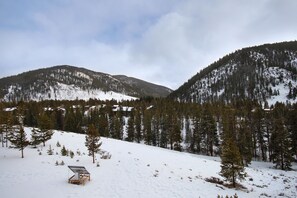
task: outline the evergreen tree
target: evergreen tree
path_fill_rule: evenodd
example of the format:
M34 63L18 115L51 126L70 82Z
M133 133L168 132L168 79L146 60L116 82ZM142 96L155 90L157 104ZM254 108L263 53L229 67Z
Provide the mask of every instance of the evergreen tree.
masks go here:
M213 156L213 147L218 144L218 139L217 135L216 124L214 118L211 113L208 105L206 105L203 109L201 118L200 122L200 126L201 134L204 145L205 154Z
M146 110L144 114L143 123L143 133L145 144L151 145L152 143L152 123L151 125L152 116L150 110Z
M114 136L113 138L121 140L123 139L123 123L122 116L120 114L116 114L114 117Z
M251 131L248 125L248 122L246 117L242 117L239 122L238 125L238 144L239 150L243 159L243 164L246 166L248 166L251 162L253 154L252 155L253 150L252 139Z
M221 147L221 168L220 175L224 177L228 181L232 182L234 188L236 185L236 180L239 179L244 179L245 175L242 157L240 153L239 149L236 143L235 130L235 123L234 110L232 109L226 109L224 113L223 120L223 129L224 131L222 137L223 139Z
M47 151L48 155L53 155L54 152L52 148L51 149L51 145L49 145L49 149Z
M140 143L140 142L142 139L142 123L140 109L138 109L140 108L136 109L135 116L135 138L138 143Z
M99 132L95 127L95 126L91 124L88 128L87 131L86 136L86 140L85 144L89 152L89 155L92 156L93 160L93 163L95 163L95 153L97 153L100 149L101 144L102 146L102 142L100 142L100 136Z
M152 145L155 146L160 146L160 116L159 112L155 112L155 114L152 119Z
M290 170L291 168L291 164L293 160L292 142L291 141L288 131L284 125L283 119L281 118L276 118L274 121L274 127L271 139L272 149L272 160L275 165L276 168L279 168L283 170Z
M265 129L264 114L263 109L262 111L261 107L257 107L254 111L253 116L252 126L253 126L255 140L257 144L254 145L259 145L255 147L256 151L258 146L259 147L260 153L260 155L263 161L266 161L267 159L266 152L267 154L267 143L264 138L265 136Z
M55 109L56 120L55 124L56 123L55 129L59 130L63 130L64 128L64 111L61 109Z
M295 103L289 111L289 113L287 115L287 127L290 137L290 138L292 142L292 150L294 156L295 154L295 160L297 160L297 121L296 123L297 117L297 103Z
M77 133L81 133L82 132L81 128L82 120L82 116L81 109L79 107L73 108L75 107L68 107L66 110L65 120L64 125L64 129L65 131L69 131Z
M175 123L177 124L174 124L172 128L173 132L172 143L173 141L173 150L179 151L183 151L182 150L181 142L182 143L181 131L179 123Z
M53 133L52 127L52 123L50 119L46 113L42 113L38 119L38 125L39 129L33 129L32 138L32 144L34 145L38 145L41 141L43 144L43 146L45 146L45 142L51 139L52 136L54 132Z
M273 129L273 123L272 114L269 109L269 111L265 112L264 120L265 124L263 125L265 125L264 132L264 137L265 137L267 141L268 153L269 160L270 162L272 161L271 157L272 153L271 142L271 137Z
M40 129L34 128L33 127L31 135L31 139L30 143L35 149L42 141L40 135Z
M25 130L24 132L23 126L19 125L21 126L19 128L15 128L11 131L9 132L8 139L10 141L14 148L19 149L21 152L21 157L24 158L24 152L25 147L29 145L29 141L27 140Z
M34 101L30 101L27 105L28 105L25 112L24 119L24 125L34 127L38 126L37 125L37 120L36 115L38 115L40 107L39 108L39 104Z
M192 131L190 125L191 127L191 121L188 115L186 115L185 120L185 138L184 142L187 144L191 142L192 136Z
M230 137L225 137L222 144L221 153L221 168L220 175L224 177L228 181L232 182L234 188L236 185L236 180L239 179L244 179L245 175L244 168L239 150L234 140Z
M130 142L133 142L135 137L135 133L134 122L134 117L132 116L131 115L128 119L127 132L127 136L126 140Z
M107 137L109 137L110 133L109 135L108 120L107 115L103 114L105 113L100 113L99 118L99 124L100 132L100 136Z
M193 133L191 143L190 150L195 153L200 153L201 151L201 129L200 120L201 122L199 110L197 109L194 116L193 121Z
M169 122L168 115L162 115L161 122L161 127L160 142L160 147L165 148L167 148L168 142L168 138Z
M63 146L61 150L61 155L63 156L67 156L68 153L64 145Z
M5 115L3 118L3 122L4 124L2 126L3 143L5 143L5 146L8 147L8 140L7 142L8 138L9 132L12 131L14 119L13 121L12 113L10 112L9 112L6 117Z

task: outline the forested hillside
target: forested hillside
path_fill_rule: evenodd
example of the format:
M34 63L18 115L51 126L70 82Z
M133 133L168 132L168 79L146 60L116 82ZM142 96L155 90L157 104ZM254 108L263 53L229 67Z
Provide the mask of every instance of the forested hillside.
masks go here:
M255 100L269 105L274 104L278 101L281 102L296 102L297 90L297 41L292 42L287 42L272 44L267 44L259 46L246 48L227 55L212 64L195 75L191 79L169 96L180 101L201 103L206 102L219 101L228 103L235 100L242 99L246 99Z
M6 123L9 127L18 122L18 115L23 115L24 122L25 126L38 127L47 119L49 129L50 128L80 133L85 133L88 125L93 124L99 131L101 136L133 142L143 143L159 147L205 155L216 156L221 154L222 143L226 134L235 142L239 150L244 164L248 165L252 159L274 162L277 168L284 169L290 169L291 163L297 159L297 127L296 123L297 117L297 105L287 105L278 103L268 109L263 109L259 103L248 101L239 101L235 103L226 104L220 103L207 103L201 104L176 102L166 99L151 99L153 98L134 101L128 101L120 103L113 101L100 101L96 100L84 101L63 101L23 102L17 104L9 103L1 103L0 111L1 119L1 123ZM5 129L1 129L3 136L5 136Z
M143 97L147 96L160 97L165 97L172 91L168 88L157 85L134 78L119 75L115 76L103 73L91 71L84 68L80 68L66 65L58 66L31 71L26 72L18 75L0 79L0 98L6 101L18 101L22 100L27 101L33 100L37 101L44 100L70 100L83 99L87 100L91 98L94 98L102 100L109 99L122 99L126 100L135 97Z

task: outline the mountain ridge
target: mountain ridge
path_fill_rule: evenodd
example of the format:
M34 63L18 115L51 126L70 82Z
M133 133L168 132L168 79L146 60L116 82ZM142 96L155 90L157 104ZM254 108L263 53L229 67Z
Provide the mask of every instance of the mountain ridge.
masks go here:
M285 42L249 47L238 50L223 57L202 70L191 78L176 90L171 93L169 97L180 101L200 103L207 102L219 101L228 103L236 99L245 99L256 100L262 103L274 104L276 102L296 102L297 90L297 41Z
M96 98L96 94L102 98L107 99L109 98L102 95L122 94L123 95L122 99L131 99L139 97L151 96L156 97L166 97L172 90L163 86L158 85L135 78L124 76L126 78L120 77L125 75L112 75L100 72L96 72L82 67L78 67L67 65L58 65L53 67L43 68L22 73L17 75L6 77L0 79L0 97L6 101L25 100L38 100L55 99L62 100L64 95L66 100L80 99L83 95L83 99ZM76 97L72 92L82 93ZM154 90L159 90L155 92Z

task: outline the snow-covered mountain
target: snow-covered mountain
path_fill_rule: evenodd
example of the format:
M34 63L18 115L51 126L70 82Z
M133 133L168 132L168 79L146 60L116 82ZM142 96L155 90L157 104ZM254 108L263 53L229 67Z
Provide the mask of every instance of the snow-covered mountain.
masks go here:
M263 103L273 104L278 101L281 102L297 102L297 41L272 44L267 44L259 46L246 48L237 51L227 55L201 71L194 76L187 82L169 96L181 101L202 103L209 101L218 101L229 102L238 99L247 99L256 100Z
M283 171L272 168L273 164L265 162L253 162L246 170L247 176L245 180L240 182L244 189L232 189L220 184L209 183L205 180L212 177L224 180L219 174L220 170L220 158L189 154L140 144L121 141L108 138L101 138L102 144L100 153L96 154L96 163L92 164L92 157L88 153L85 143L85 135L59 131L55 131L52 139L45 143L45 147L41 145L34 149L29 146L24 150L25 158L21 159L19 150L4 147L0 147L0 185L1 197L26 198L45 198L86 197L90 198L97 197L130 198L134 197L149 198L158 198L199 197L217 198L219 194L224 197L236 194L240 197L297 197L296 187L297 177L294 171ZM69 184L68 179L74 174L67 166L83 166L89 171L91 180L81 186ZM74 157L61 155L61 150L63 146L74 153ZM31 128L25 128L28 138L30 138ZM111 156L111 159L102 159L102 156ZM48 155L49 148L53 151L53 155Z
M114 76L81 68L64 65L62 66L57 66L26 72L18 75L0 79L0 98L2 98L6 101L21 100L35 100L37 101L50 99L57 100L65 100L86 99L94 98L102 100L110 99L123 100L128 100L137 97L147 96L162 97L166 97L171 91L170 89L163 86L157 85L134 78L118 75Z

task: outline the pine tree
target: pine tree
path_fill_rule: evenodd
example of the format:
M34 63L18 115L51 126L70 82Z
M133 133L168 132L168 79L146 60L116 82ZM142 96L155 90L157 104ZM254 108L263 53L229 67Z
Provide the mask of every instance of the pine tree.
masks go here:
M110 133L109 135L108 123L108 119L107 117L104 113L100 113L99 118L99 124L100 132L100 136L107 137L109 137Z
M152 123L151 125L152 116L150 110L146 110L144 114L143 123L143 133L145 144L151 145L152 143Z
M40 129L34 128L33 127L31 135L31 139L30 144L35 148L42 142L39 131L40 131Z
M7 113L9 114L5 117L4 118L3 134L4 140L6 147L8 147L8 140L7 142L8 138L9 132L12 131L13 125L13 120L14 122L12 115L12 113Z
M167 148L168 142L168 135L169 125L168 116L166 115L162 115L161 120L161 124L160 122L161 126L160 139L160 147L165 148Z
M133 142L134 141L135 133L134 122L134 118L132 115L131 118L130 116L128 120L127 131L127 138L126 140L130 142Z
M21 152L21 157L24 158L24 152L25 147L29 145L29 141L27 140L25 130L24 132L23 126L20 125L20 128L14 128L10 133L9 131L8 140L10 141L14 148L19 149Z
M274 129L271 137L272 151L272 160L275 165L276 168L279 168L283 170L290 170L291 168L291 164L293 160L292 142L291 141L288 131L284 125L283 119L281 118L276 118L274 121Z
M182 151L182 147L181 145L182 141L181 132L180 126L177 122L176 124L174 124L172 128L173 132L173 150L180 151Z
M217 145L218 140L216 126L214 118L211 113L209 109L210 107L207 105L206 105L203 110L200 122L200 126L201 134L204 145L205 154L213 156L213 148L216 143Z
M119 115L121 114L116 114L114 117L114 136L113 138L121 140L123 139L123 121L121 116Z
M160 115L158 111L156 112L155 113L155 114L152 119L152 145L155 146L160 146Z
M197 109L194 116L193 121L193 133L192 137L191 144L190 148L192 152L196 153L200 153L201 151L201 127L200 122L201 122L199 110Z
M287 127L290 137L290 138L292 142L292 150L294 156L295 154L295 159L297 159L297 121L296 123L297 117L297 103L295 103L292 108L287 115Z
M142 129L141 124L142 123L140 109L138 109L140 108L136 109L135 116L135 138L138 143L140 143L140 142L142 139L142 132L141 127Z
M223 120L223 133L222 137L223 139L221 147L221 168L220 175L226 178L226 180L232 182L234 188L236 185L236 180L239 179L244 179L245 175L242 157L236 142L235 133L235 123L234 110L232 109L226 109L224 113Z
M187 144L191 142L192 136L192 131L190 125L191 125L191 121L188 115L186 115L185 120L185 143Z
M33 142L31 143L35 143L35 145L39 144L41 141L43 144L43 146L45 146L45 142L51 139L52 136L54 132L53 133L52 127L52 123L50 119L46 114L47 113L43 113L38 119L38 125L39 129L34 129L32 134L32 138Z
M237 132L238 130L238 136L239 142L238 144L239 150L243 159L243 163L246 167L247 166L251 163L252 157L252 150L253 150L251 130L250 129L247 122L248 122L246 117L242 117L239 122Z
M286 108L284 104L278 103L276 103L273 112L273 127L271 137L271 142L270 142L272 153L271 158L277 169L278 168L279 168L283 170L290 170L291 168L291 164L293 160L293 154L294 152L292 148L294 147L292 141L290 134L288 128L289 130L288 124L285 118L288 113Z
M225 137L222 144L221 162L221 168L220 175L224 177L227 181L231 181L233 185L233 187L236 187L236 180L239 179L244 179L245 175L244 168L239 150L235 142L232 138L228 137Z
M61 150L61 155L63 156L67 156L68 153L64 145L63 146Z
M255 145L259 145L259 148L261 152L260 154L262 158L263 162L267 160L266 152L267 154L267 143L264 138L265 134L264 135L265 130L264 113L260 106L254 110L253 117L252 125L253 127L255 139L254 140L256 144ZM255 149L257 150L257 146L256 147Z
M52 148L51 149L51 145L49 145L49 149L47 151L48 155L53 155L54 152Z
M81 133L82 116L81 109L77 108L70 107L68 108L67 108L65 117L64 128L65 131L69 131L79 133Z
M88 128L87 131L86 136L86 140L85 144L89 152L89 155L92 156L93 160L93 163L95 163L95 153L97 153L100 149L101 144L102 146L102 142L100 142L100 136L99 132L95 127L95 126L91 124Z

